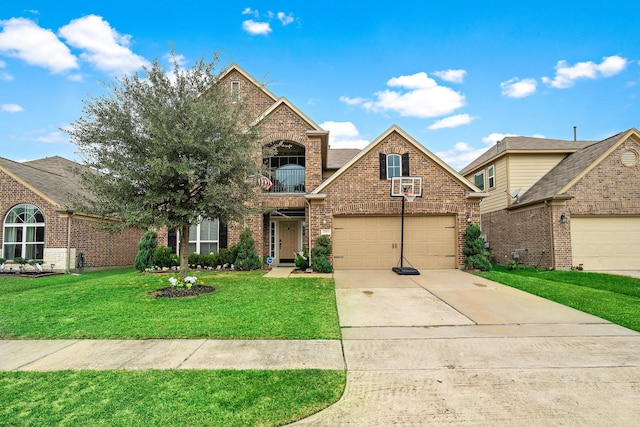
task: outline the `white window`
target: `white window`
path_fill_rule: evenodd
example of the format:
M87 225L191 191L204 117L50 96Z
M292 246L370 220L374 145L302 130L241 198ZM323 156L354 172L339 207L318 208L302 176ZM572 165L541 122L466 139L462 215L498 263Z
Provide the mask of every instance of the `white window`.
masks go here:
M4 221L3 244L3 258L8 259L14 259L20 257L30 260L43 260L45 232L45 224L44 217L41 211L35 206L27 204L21 204L10 210L6 216Z
M231 84L231 91L232 101L236 103L239 99L240 93L240 82L238 81L232 81Z
M484 179L485 175L484 170L482 170L474 175L474 183L479 189L484 191L485 187L485 183Z
M219 223L218 219L212 220L204 219L198 224L190 226L189 237L189 253L197 253L202 254L217 253L219 249Z
M387 179L390 179L394 177L402 176L402 157L398 154L390 154L386 156L387 164L386 170L387 172Z
M495 169L493 165L492 165L488 167L487 171L488 187L490 188L494 188L495 186Z

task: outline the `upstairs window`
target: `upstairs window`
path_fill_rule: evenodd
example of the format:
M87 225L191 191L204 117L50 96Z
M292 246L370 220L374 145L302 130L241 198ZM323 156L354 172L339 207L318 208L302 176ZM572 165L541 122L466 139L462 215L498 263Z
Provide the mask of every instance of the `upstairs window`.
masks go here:
M488 186L490 189L495 187L495 167L492 165L488 167L487 172Z
M380 171L379 169L380 180L388 180L394 177L403 176L409 176L409 153L399 154L388 154L380 153L379 156Z
M474 175L474 183L480 190L484 191L485 187L485 174L484 170L482 170Z
M240 82L238 81L232 81L231 84L231 97L233 102L237 102L239 101L240 93Z

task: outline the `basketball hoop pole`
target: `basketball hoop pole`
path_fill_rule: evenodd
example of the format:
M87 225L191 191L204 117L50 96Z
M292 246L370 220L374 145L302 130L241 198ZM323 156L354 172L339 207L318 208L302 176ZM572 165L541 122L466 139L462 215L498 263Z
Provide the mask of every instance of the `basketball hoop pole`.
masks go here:
M404 255L404 234L405 212L405 203L408 198L406 194L402 197L401 220L401 235L400 258L400 263L399 267L393 267L392 269L396 274L401 275L418 275L420 274L418 270L412 267L403 267Z

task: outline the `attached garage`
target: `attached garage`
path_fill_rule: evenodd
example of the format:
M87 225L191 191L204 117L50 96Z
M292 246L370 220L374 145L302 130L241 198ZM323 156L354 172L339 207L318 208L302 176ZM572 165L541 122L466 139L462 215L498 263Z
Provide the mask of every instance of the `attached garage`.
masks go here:
M635 270L640 269L640 217L571 217L571 241L573 265L583 264L585 270Z
M334 262L334 269L390 269L399 264L401 240L401 216L339 216L334 218L333 228ZM455 215L432 215L428 216L405 216L404 252L405 266L411 265L419 269L442 269L457 268L457 235Z

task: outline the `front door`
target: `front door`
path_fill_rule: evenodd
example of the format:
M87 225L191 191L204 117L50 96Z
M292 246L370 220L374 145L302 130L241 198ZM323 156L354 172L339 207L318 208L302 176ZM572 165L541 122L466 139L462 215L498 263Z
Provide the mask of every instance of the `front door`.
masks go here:
M281 221L279 228L279 259L280 263L293 263L295 258L295 252L299 251L299 221Z

